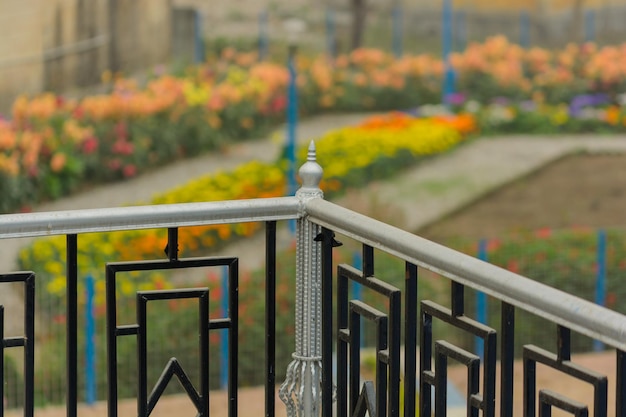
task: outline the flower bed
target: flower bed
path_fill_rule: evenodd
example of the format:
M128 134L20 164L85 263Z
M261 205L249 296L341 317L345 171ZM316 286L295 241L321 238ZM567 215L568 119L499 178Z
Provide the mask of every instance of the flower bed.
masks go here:
M21 97L14 103L11 120L0 120L0 190L4 197L0 205L1 212L24 210L41 201L59 197L96 183L128 178L172 160L216 149L225 143L261 135L284 118L289 73L283 65L256 61L254 54L242 54L226 47L220 59L188 70L182 75L153 74L145 86L124 78L114 79L110 93L73 100L47 93L30 98ZM535 133L575 132L623 132L626 128L625 94L626 90L626 46L571 45L560 51L550 51L536 48L525 50L500 37L494 37L481 44L472 44L462 53L452 54L451 61L456 71L457 93L447 98L447 108L431 106L440 102L444 67L441 59L428 55L404 56L398 59L380 50L360 49L338 57L332 63L325 57L300 57L297 62L300 111L305 115L328 111L377 111L415 109L421 114L456 112L460 110L472 113L482 133L522 132Z
M331 195L364 180L354 172L373 172L376 176L389 175L410 164L414 164L423 158L446 151L462 142L474 127L473 119L469 116L443 118L421 119L398 113L367 119L362 125L340 129L329 133L316 141L321 158L343 158L344 166L355 168L348 170L329 163L327 179L323 185L325 192ZM163 259L167 237L167 230L141 230L137 231L79 235L78 271L80 294L84 289L84 277L91 276L95 282L95 301L97 318L103 327L105 286L103 265L107 262L142 259ZM279 160L274 165L250 161L231 172L221 172L203 177L154 198L151 203L156 204L284 196L286 183L285 160ZM38 239L19 253L20 268L37 271L38 287L38 305L48 308L39 311L39 315L47 315L59 328L65 321L65 238L60 236ZM250 360L243 360L239 368L245 370L244 384L259 383L258 375L250 374L258 361L254 353L254 338L247 339L263 328L257 322L263 311L262 300L255 296L263 285L263 276L252 277L243 270L240 288L240 327L246 340L242 340L242 349L251 348ZM179 228L179 245L182 256L204 254L229 240L251 235L261 226L256 223ZM131 300L136 291L147 289L164 289L176 286L167 276L159 272L134 272L118 276L118 298ZM167 329L170 323L176 323L176 332L182 332L193 328L196 309L184 303L171 302L167 321L156 314L154 321L159 328ZM293 309L292 277L281 273L277 304L280 311ZM220 315L220 290L219 277L214 273L209 273L206 284L211 288L211 317ZM286 315L281 315L278 324L281 329L281 337L293 337L293 326ZM121 304L120 320L132 320L133 313L130 302ZM120 386L121 396L131 393L134 385L124 383ZM132 357L130 351L120 353L120 362ZM53 328L47 338L60 346L63 341L54 339ZM213 334L210 342L216 349L220 338ZM184 344L183 356L186 348L192 349L196 346ZM302 149L300 162L304 162L305 153ZM288 359L290 355L285 351L281 358ZM281 348L293 345L286 341ZM133 367L132 360L123 366ZM53 350L45 350L51 355L57 354ZM216 384L218 380L215 375L211 383ZM158 366L150 372L160 372ZM103 343L100 354L104 356Z
M344 128L330 132L315 142L326 173L322 187L327 194L337 193L348 187L361 185L365 178L379 178L384 175L390 175L422 158L444 152L461 143L473 127L473 120L468 116L428 119L421 119L398 113L393 113L385 117L377 117L366 120L362 125ZM230 172L220 172L202 177L155 197L150 204L164 204L274 197L285 195L287 181L284 161L268 164L253 161L245 164ZM123 260L162 258L167 239L167 230L141 230L129 232L81 236L81 250L78 255L79 276L93 275L98 286L104 285L100 266L110 259ZM63 298L65 286L65 262L64 255L65 241L63 237L37 240L20 252L20 268L38 271L38 279L49 293ZM180 228L179 235L181 256L216 247L232 238L249 236L257 230L260 225L253 223ZM161 275L146 275L145 285L165 286ZM144 282L139 275L133 281L140 289ZM300 160L304 162L306 149L302 149ZM340 160L342 164L330 163Z

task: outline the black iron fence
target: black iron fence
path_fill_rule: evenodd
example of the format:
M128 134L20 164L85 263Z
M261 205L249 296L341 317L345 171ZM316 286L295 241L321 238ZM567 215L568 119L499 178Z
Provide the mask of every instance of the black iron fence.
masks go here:
M82 399L78 380L82 361L79 346L83 336L78 298L79 279L77 262L86 234L139 229L165 229L168 237L164 257L122 261L111 259L99 267L106 269L106 355L108 416L118 415L120 397L135 398L137 415L148 417L176 379L198 414L209 415L211 376L217 354L212 335L227 332L228 362L226 366L229 416L237 416L242 344L251 340L264 358L256 363L265 383L265 416L273 416L285 409L275 402L276 394L285 402L288 415L360 416L443 415L456 406L473 416L549 415L553 407L575 415L625 416L626 362L626 317L615 312L366 217L323 200L317 185L322 172L311 154L300 173L304 184L295 197L254 200L7 215L0 216L0 237L6 239L52 235L66 235L66 312L63 323L67 337L63 347L67 416L78 416L77 406ZM179 231L191 225L261 222L265 225L265 245L258 245L265 258L264 283L254 290L254 297L264 299L263 310L255 312L261 332L242 332L241 273L239 264L245 253L220 258L203 254L196 258L179 258ZM40 341L35 336L35 328L49 325L37 311L38 271L0 274L2 285L21 285L24 302L24 326L19 336L6 336L3 326L0 366L7 378L6 357L10 356L21 382L23 415L37 415L36 405L40 403L35 365ZM297 221L295 262L293 320L295 344L291 358L283 358L284 330L276 328L282 301L276 295L285 290L277 282L283 255L277 249L277 228L293 220ZM183 280L176 288L145 287L134 291L132 299L124 298L119 276L139 271L199 269L227 268L227 287L187 285ZM522 310L545 321L535 331L555 334L555 346L523 345L523 370L515 372L516 316ZM585 368L572 357L572 337L582 337L599 341L613 351L614 374ZM499 303L498 319L483 325L466 306L473 291L480 291ZM447 366L457 362L467 367L460 401L452 402ZM360 269L337 260L335 248L343 244L359 246L364 258ZM363 370L362 330L366 327L376 335L371 373ZM183 326L163 304L184 302L196 318L193 326ZM545 366L561 373L557 387L546 387L538 376ZM570 381L581 381L589 386L592 394L574 397L568 387ZM349 293L350 283L357 283L373 297L356 301ZM182 359L175 349L190 339L195 353ZM157 358L150 354L163 345L172 345L172 358ZM379 259L390 256L397 259L397 267L378 269ZM215 314L210 307L227 297L227 310ZM10 314L0 309L0 322L4 326ZM175 318L167 326L154 324L167 317ZM8 351L20 351L19 361ZM468 335L481 343L467 343ZM279 369L277 363L292 363Z

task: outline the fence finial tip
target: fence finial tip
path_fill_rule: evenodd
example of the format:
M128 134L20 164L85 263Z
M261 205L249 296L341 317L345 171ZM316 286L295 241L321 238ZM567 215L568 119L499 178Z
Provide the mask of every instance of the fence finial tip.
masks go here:
M311 141L308 148L307 161L299 168L299 175L302 181L302 188L307 189L319 189L319 184L323 175L323 170L316 160L316 149L314 141Z
M311 141L308 148L307 161L312 162L316 162L316 149L314 140L311 140Z

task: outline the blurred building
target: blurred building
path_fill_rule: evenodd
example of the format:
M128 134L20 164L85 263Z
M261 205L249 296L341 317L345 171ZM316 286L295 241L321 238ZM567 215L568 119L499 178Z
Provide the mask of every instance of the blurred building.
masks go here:
M98 84L104 71L108 70L132 73L169 60L171 51L172 21L170 0L0 0L0 111L6 112L14 98L20 93L35 93L48 90L68 92Z

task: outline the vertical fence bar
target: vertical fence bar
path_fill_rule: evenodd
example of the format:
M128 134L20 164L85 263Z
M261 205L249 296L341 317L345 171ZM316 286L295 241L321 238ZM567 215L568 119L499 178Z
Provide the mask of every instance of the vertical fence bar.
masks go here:
M239 300L238 294L239 290L239 265L237 259L228 266L228 316L230 320L230 325L228 329L228 346L229 350L228 359L228 371L229 375L228 382L228 395L229 399L228 406L228 415L232 417L237 417L238 413L238 386L239 346L238 342L239 328L239 310L238 312Z
M500 354L501 366L501 389L500 417L513 417L513 393L515 349L514 341L515 337L515 307L502 301L501 312L501 350Z
M258 20L258 56L261 61L267 59L269 46L268 35L268 14L267 10L264 10L259 13Z
M351 286L352 284L352 295L354 299L358 300L362 300L362 285L355 281L352 281ZM353 256L353 264L356 269L362 270L363 266L363 259L360 253L355 252ZM364 330L363 322L361 322L360 337L359 342L360 346L364 346L365 339L363 330Z
M417 287L418 271L417 266L406 262L405 269L405 355L404 374L405 378L404 387L404 416L416 416L416 403L415 399L416 389L416 376L417 365L416 361L417 353L417 330L418 310L417 306L418 294L418 285Z
M519 25L519 40L520 46L526 48L530 47L530 16L528 11L524 10L520 12Z
M67 391L66 395L67 405L67 417L77 417L78 390L77 383L78 374L77 361L78 328L77 319L78 298L77 283L78 279L77 272L77 234L66 235L66 253L67 259L66 274L67 282L66 286L67 332L66 340L67 344L66 348L67 368Z
M90 275L85 278L85 292L86 296L85 313L85 374L85 385L86 404L93 405L96 401L96 363L95 340L95 327L94 304L95 291L94 278Z
M596 35L596 17L595 10L590 9L585 12L585 42L594 42Z
M603 306L605 305L606 297L606 267L607 269L606 261L607 241L606 230L600 229L597 233L597 255L596 284L596 289L595 300L596 304ZM597 352L604 350L604 344L598 340L593 340L593 350Z
M5 349L4 334L4 306L0 304L0 371L2 371L3 383L0 384L0 398L4 402L0 406L0 417L4 417L4 410L5 406L4 401L5 396L4 387L5 386L4 379L4 371L5 367L4 354Z
M487 295L480 291L477 291L476 296L476 317L477 321L483 324L486 324L487 318ZM486 262L488 261L488 239L480 239L478 247L478 251L477 258ZM475 337L475 345L476 353L482 361L484 358L484 343L483 339L479 337Z
M617 349L616 354L616 417L626 417L626 352Z
M276 351L275 347L276 339L276 239L276 221L266 222L266 295L265 303L266 337L265 343L266 349L266 371L265 404L265 417L273 417L275 414L275 361Z
M33 273L25 282L25 312L24 325L26 340L24 351L24 385L25 389L24 402L24 417L33 417L34 413L35 395L34 396L35 386L35 379L34 375L35 369L35 287L35 276ZM68 415L70 408L68 403Z
M227 389L229 380L228 364L229 362L229 344L228 340L229 336L229 329L223 329L219 332L221 333L220 342L220 385L222 389ZM221 285L221 305L220 305L222 317L229 317L229 267L222 267Z
M332 300L333 290L332 286L333 274L332 247L332 231L326 229L322 229L322 234L324 238L322 241L322 301L323 299L322 309L322 398L327 400L322 402L322 417L332 417L332 405L333 389L332 366L333 368L332 351L333 338L332 335L333 311Z
M392 32L393 36L392 45L394 54L396 58L400 58L403 54L403 15L402 6L398 5L394 5L392 12Z

